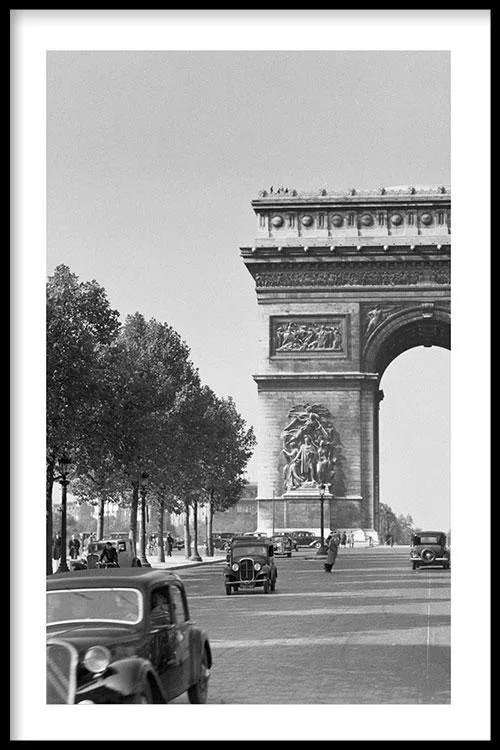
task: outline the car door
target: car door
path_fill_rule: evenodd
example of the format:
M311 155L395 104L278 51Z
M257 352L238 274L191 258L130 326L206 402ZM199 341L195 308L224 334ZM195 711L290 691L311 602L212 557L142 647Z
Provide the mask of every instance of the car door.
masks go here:
M172 676L175 683L175 674L177 666L177 651L176 628L172 620L169 598L168 585L163 584L152 589L149 595L149 658L158 676L168 701L177 694L172 683Z
M169 585L169 592L172 622L175 630L175 642L176 664L173 668L173 674L175 674L176 690L176 695L179 695L186 690L190 686L191 676L191 645L190 640L192 624L189 618L189 614L186 597L182 585L178 582L171 582Z

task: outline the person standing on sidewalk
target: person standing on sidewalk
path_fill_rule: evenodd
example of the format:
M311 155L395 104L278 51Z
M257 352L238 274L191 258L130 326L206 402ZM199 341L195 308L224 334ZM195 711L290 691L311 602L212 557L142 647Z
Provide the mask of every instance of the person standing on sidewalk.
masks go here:
M78 558L80 550L80 541L76 535L77 534L72 534L69 544L69 555L72 560Z
M337 537L334 533L331 537L328 543L327 550L327 556L326 560L324 564L324 569L326 573L331 573L337 557L338 551L338 542Z
M168 532L166 539L167 552L167 556L172 557L172 553L174 542L173 538L170 532Z

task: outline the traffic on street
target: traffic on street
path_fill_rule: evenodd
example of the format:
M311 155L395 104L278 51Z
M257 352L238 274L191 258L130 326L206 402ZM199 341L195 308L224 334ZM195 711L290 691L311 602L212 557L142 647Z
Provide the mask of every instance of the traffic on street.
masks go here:
M266 596L261 589L241 590L228 597L224 590L223 564L217 563L178 570L189 598L191 615L209 634L213 659L207 703L216 704L326 704L391 704L441 704L450 702L450 572L438 567L412 571L408 547L341 549L331 576L324 573L323 559L307 551L294 552L292 557L277 560L278 577L275 591ZM174 703L186 703L188 699L183 694Z

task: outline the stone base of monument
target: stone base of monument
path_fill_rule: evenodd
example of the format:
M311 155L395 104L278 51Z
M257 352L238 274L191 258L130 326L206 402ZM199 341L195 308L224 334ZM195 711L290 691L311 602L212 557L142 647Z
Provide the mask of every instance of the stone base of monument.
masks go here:
M273 498L257 498L257 531L270 534L286 530L308 530L318 534L321 526L321 492L317 483L309 482L296 489L285 492L282 496ZM356 533L355 546L370 546L369 537L371 537L373 546L379 544L378 534L367 520L363 511L363 501L360 495L333 496L328 486L323 496L323 516L325 537L330 529L352 531Z
M321 501L321 491L319 485L314 482L304 482L299 488L286 491L282 496L282 499L289 501L295 501L300 502L306 500L308 501L313 500ZM329 490L329 485L325 485L326 489L323 493L323 497L325 501L333 499L333 497Z

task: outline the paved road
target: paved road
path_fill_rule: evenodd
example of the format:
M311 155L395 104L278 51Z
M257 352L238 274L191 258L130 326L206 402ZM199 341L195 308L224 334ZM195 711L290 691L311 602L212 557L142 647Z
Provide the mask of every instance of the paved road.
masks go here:
M295 553L292 559L277 558L279 575L275 594L265 595L259 590L225 596L221 563L178 571L187 588L192 617L209 632L214 658L208 702L220 704L444 704L450 702L450 572L439 569L410 570L408 549L379 547L340 551L332 575L324 574L321 561L307 551ZM176 703L187 702L185 694Z

